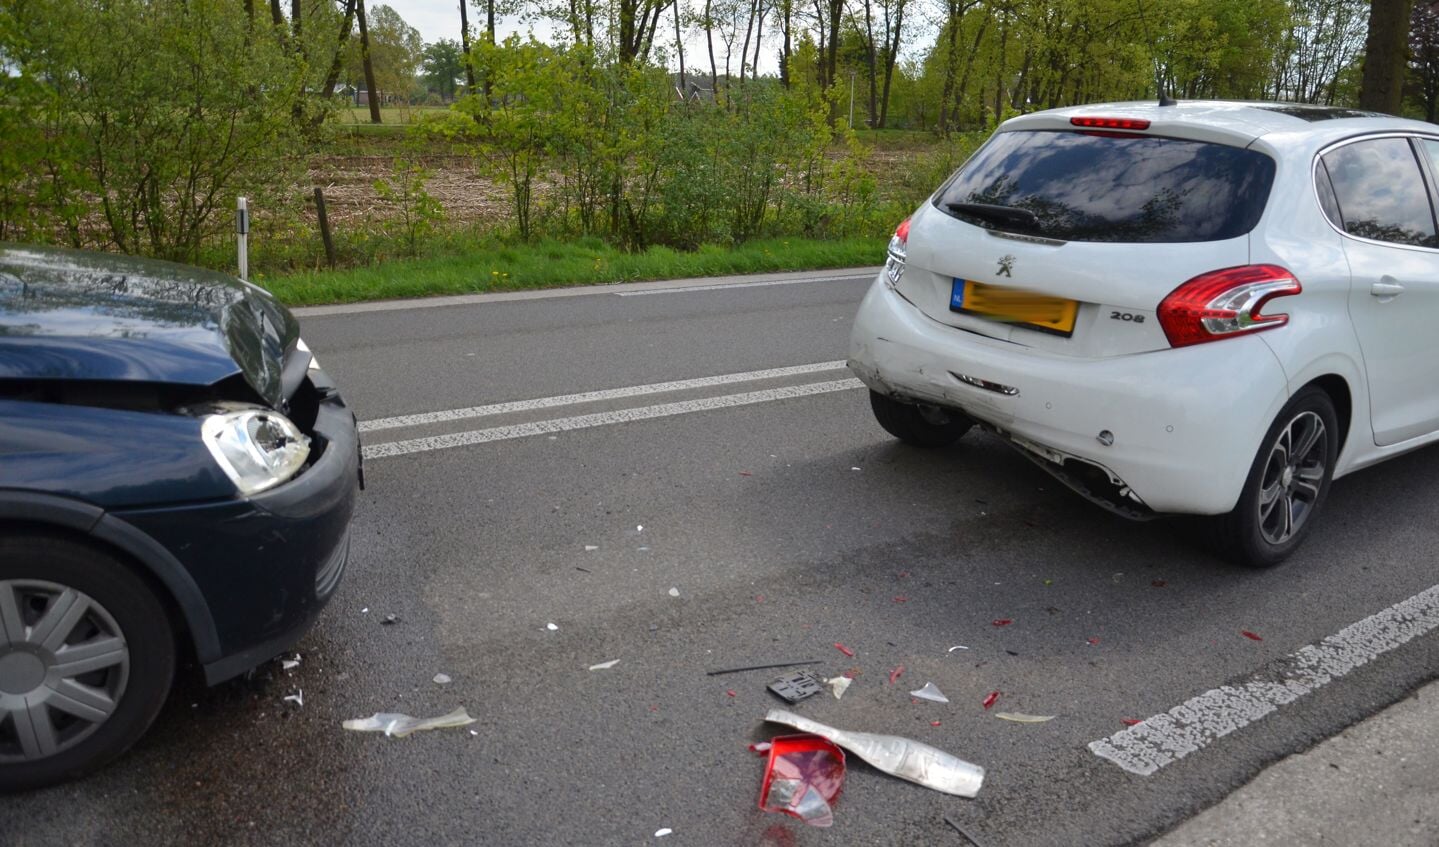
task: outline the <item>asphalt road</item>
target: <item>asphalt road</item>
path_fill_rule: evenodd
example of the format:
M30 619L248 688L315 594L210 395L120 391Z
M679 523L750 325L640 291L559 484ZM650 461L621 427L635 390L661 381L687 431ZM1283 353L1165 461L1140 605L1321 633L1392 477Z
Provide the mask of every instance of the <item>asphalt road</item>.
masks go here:
M366 479L346 582L300 649L302 664L211 689L184 680L153 731L128 757L85 782L0 801L0 842L6 845L212 843L273 844L967 844L946 816L982 845L1123 844L1155 836L1216 802L1272 761L1340 731L1437 675L1439 637L1427 630L1277 708L1191 720L1189 734L1166 737L1172 761L1143 777L1094 754L1089 746L1219 688L1292 678L1295 653L1434 586L1439 451L1427 450L1338 482L1315 534L1287 566L1262 572L1234 569L1197 550L1173 521L1131 525L1081 501L994 437L973 432L956 447L931 453L897 445L872 420L865 395L839 366L705 381L700 378L840 361L867 275L827 272L817 281L669 291L662 285L513 300L301 315L306 339L369 427ZM950 797L885 775L854 759L828 832L756 809L763 764L745 745L784 732L761 719L778 701L763 688L778 670L707 677L707 669L806 658L826 677L852 669L856 680L841 701L823 693L793 710L839 727L920 739L988 769L977 800ZM339 722L383 711L435 716L461 706L476 724L396 738L343 731ZM377 420L510 402L511 406L374 427ZM915 702L906 692L933 681L952 702ZM1041 725L996 720L999 710L1056 716ZM599 397L524 403L592 391Z

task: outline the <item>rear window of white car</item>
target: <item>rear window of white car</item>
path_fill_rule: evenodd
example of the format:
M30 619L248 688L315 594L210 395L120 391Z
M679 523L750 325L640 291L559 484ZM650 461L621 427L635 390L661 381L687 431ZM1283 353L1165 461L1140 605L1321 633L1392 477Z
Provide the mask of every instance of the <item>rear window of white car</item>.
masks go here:
M970 223L1067 241L1158 243L1217 241L1245 235L1256 225L1266 204L1275 171L1274 160L1256 151L1207 142L1103 132L1021 131L996 134L939 192L934 203L940 209ZM1006 219L994 210L975 209L976 205L1023 210L1017 219Z

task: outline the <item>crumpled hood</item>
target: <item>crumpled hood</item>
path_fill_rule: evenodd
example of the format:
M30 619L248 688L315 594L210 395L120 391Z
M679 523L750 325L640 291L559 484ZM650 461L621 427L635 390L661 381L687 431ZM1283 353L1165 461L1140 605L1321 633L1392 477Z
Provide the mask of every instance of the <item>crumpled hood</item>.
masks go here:
M293 316L264 290L224 274L176 264L108 254L0 244L0 379L42 379L152 382L206 386L239 373L268 404L279 409L283 402L282 371L287 353L293 353L299 328Z

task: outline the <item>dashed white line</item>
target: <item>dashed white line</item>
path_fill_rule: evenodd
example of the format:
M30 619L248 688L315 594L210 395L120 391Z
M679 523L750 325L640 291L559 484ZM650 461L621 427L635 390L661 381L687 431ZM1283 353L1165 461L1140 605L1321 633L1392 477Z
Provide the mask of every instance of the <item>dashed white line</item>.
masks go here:
M842 369L846 363L842 360L832 361L650 384L461 408L434 412L405 415L362 421L359 426L362 432L431 424L591 402L610 400L768 379L772 379Z
M609 425L802 397L859 388L863 385L858 379L845 379L792 386L577 416L370 445L363 448L364 459L371 459L480 444L495 441Z
M1279 664L1280 670L1257 674L1243 684L1209 690L1166 712L1087 746L1092 752L1131 773L1148 776L1170 764L1312 692L1439 626L1439 584L1349 626L1316 644L1306 646Z
M615 292L615 296L626 297L644 296L660 294L683 293L754 287L790 285L819 282L830 282L872 279L874 274L852 275L779 280L768 280L740 283L728 283L708 285L692 285L680 287Z

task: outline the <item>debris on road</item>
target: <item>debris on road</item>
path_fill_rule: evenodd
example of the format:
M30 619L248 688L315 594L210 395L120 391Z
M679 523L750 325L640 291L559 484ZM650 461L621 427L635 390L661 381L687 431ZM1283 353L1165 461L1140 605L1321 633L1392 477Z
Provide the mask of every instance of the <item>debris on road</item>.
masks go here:
M1161 580L1153 580L1150 585L1155 588L1164 588L1167 584L1166 580L1159 579Z
M298 707L303 707L303 690L299 688L295 694L285 696L282 701L289 702L294 702Z
M435 684L444 685L448 684L453 681L450 676L444 673L437 673L432 680Z
M616 659L589 666L588 670L593 671L610 669L619 663L620 659Z
M888 676L889 680L889 684L893 685L903 673L905 669L903 665L898 665L890 671Z
M957 650L967 650L971 649L967 646L961 645L956 645L949 648L947 652L951 653Z
M780 677L770 682L766 687L773 693L790 703L795 703L819 693L822 689L821 679L809 671L801 671L789 675Z
M848 657L854 657L855 653L852 649L839 642L834 643L834 647Z
M600 548L596 545L584 545L584 551L591 552L596 551Z
M1241 630L1241 634L1248 639L1256 641L1263 641L1262 637L1255 633L1247 630Z
M824 681L831 691L836 699L841 699L843 695L852 682L852 678L842 675Z
M756 665L719 669L707 671L707 675L712 676L756 670L769 669L814 664L819 663L820 660L797 660Z
M768 755L758 807L767 812L779 812L799 819L812 826L829 828L833 823L833 805L842 789L845 775L845 759L843 750L825 738L815 735L780 736L772 740Z
M909 599L907 596L896 596L892 598L892 603L907 603Z
M910 692L911 696L921 699L939 703L949 703L948 699L933 682L928 682L921 688Z
M1043 716L1020 713L1002 712L998 712L993 715L997 718L1018 723L1043 723L1054 719L1054 715Z
M1001 696L1001 691L996 690L989 693L982 702L982 705L985 710L989 710Z
M405 737L415 732L439 728L460 727L475 723L476 719L470 717L463 706L443 716L421 719L398 713L377 713L368 718L345 720L342 724L343 729L362 732L383 732L386 736Z
M667 836L673 833L673 829L665 827L667 828L662 828L656 831L654 837L658 838Z
M393 625L399 622L401 618L396 614L387 614L381 621L381 625Z
M970 843L974 847L981 847L980 843L971 835L957 823L948 816L943 816L943 821L957 832Z
M1100 642L1100 638L1096 637L1091 637L1087 639L1087 643L1092 646L1097 646Z
M733 698L737 697L737 692L732 689L727 689L726 692L727 696Z
M748 471L739 471L739 475L744 477L748 477L752 476L752 473Z
M594 573L586 568L578 566L576 565L575 570L586 573Z
M555 623L551 622L546 624L546 628L550 631L557 631L559 628Z
M1013 623L1013 619L996 619L992 621L992 625L996 627L1002 627L1007 626Z
M820 736L855 754L874 767L891 775L948 794L972 798L976 796L983 782L984 769L924 743L897 736L840 730L780 709L767 712L766 721L782 724Z
M1123 723L1128 726L1134 726L1144 722L1140 719L1130 718L1121 718Z
M301 655L297 652L292 659L282 659L282 669L288 671L298 667L301 663Z
M676 598L680 596L679 588L675 587L671 587L668 592L669 596Z

